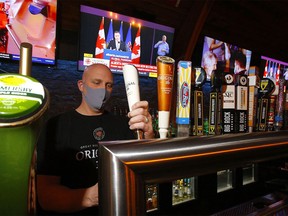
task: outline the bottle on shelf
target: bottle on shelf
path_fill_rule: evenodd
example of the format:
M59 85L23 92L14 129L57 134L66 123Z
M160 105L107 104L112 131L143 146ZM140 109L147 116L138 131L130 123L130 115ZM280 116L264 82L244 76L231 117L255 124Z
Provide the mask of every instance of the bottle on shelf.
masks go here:
M191 178L187 178L187 199L192 199L192 189Z
M183 179L179 179L178 181L179 181L178 185L179 183L179 190L178 201L181 202L183 201Z
M146 185L146 210L148 211L152 209L153 209L152 194L152 189L151 185Z
M155 184L153 188L152 199L152 206L154 209L158 208L158 196L157 193L158 195L157 191L157 187Z
M173 181L173 187L172 194L173 192L172 196L173 194L172 202L173 204L177 203L179 198L179 194L178 181L176 180L177 181Z

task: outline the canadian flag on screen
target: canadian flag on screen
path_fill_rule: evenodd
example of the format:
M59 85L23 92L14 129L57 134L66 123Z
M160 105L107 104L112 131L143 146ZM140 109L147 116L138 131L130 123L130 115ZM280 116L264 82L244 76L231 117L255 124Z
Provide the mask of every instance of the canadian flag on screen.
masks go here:
M103 58L103 54L105 46L106 41L105 40L104 23L104 17L102 17L102 22L101 20L100 27L98 32L98 36L96 42L95 57L98 58Z
M133 63L139 64L140 62L140 58L141 54L140 49L141 48L140 43L140 27L139 27L135 40L135 41L133 45L131 58Z
M268 60L266 60L265 68L264 71L263 76L264 78L268 76Z
M128 51L132 51L132 46L131 39L132 41L131 36L131 22L126 36L126 41L125 41L127 48L128 46Z
M278 63L278 67L276 73L276 78L275 76L276 80L276 84L279 85L280 71L280 63Z

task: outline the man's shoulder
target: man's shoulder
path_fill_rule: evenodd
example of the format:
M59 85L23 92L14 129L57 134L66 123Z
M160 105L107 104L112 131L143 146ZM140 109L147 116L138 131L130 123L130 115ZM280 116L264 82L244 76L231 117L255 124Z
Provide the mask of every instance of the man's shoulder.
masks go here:
M71 111L62 112L64 113L59 113L54 116L51 117L48 121L52 123L61 122L66 121L74 116L75 116L75 110L69 110Z
M73 110L69 110L61 113L59 113L54 117L57 118L65 118L69 116L75 115L75 112L77 111Z

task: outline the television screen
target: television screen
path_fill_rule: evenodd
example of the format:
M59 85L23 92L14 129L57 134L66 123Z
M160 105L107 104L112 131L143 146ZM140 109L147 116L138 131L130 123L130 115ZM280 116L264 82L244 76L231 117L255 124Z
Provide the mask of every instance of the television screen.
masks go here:
M275 85L275 89L273 93L273 95L278 95L279 93L279 80L282 76L285 80L288 80L288 64L287 62L283 62L276 59L271 58L266 56L261 56L261 62L259 71L260 73L260 77L266 78L266 77L271 79L274 83Z
M244 78L244 74L248 76L252 53L251 51L233 44L207 36L205 36L203 46L201 67L203 67L206 73L206 82L202 85L203 97L203 114L204 124L209 125L205 131L210 134L240 132L245 132L247 129L246 122L247 124L247 118L248 99L247 78ZM223 81L226 81L227 86L223 87ZM221 92L221 96L217 95L217 92ZM235 74L235 79L233 79L233 74ZM240 79L239 82L236 80Z
M137 67L140 75L149 76L153 77L157 73L156 64L156 59L158 55L164 55L169 56L172 52L172 46L174 34L174 28L143 20L124 15L87 6L81 4L80 8L81 20L79 51L78 70L82 71L87 66L93 63L98 62L105 64L110 68L113 73L122 73L123 64L132 63Z
M261 60L260 71L262 77L266 77L274 79L278 85L279 79L279 78L283 76L285 80L288 80L288 64L287 62L283 62L266 56L261 56Z
M207 74L207 79L210 80L210 75L213 70L217 70L221 72L231 72L236 74L239 73L243 73L247 75L249 70L251 59L252 52L249 50L214 38L205 35L204 40L202 58L201 66L203 67ZM217 63L213 66L212 59L216 59ZM241 62L241 65L235 63L235 59L237 59L237 62Z
M32 46L32 62L43 64L55 65L56 33L57 0L44 0L40 1L30 0L0 0L0 58L5 59L20 60L20 47L22 42L30 43Z

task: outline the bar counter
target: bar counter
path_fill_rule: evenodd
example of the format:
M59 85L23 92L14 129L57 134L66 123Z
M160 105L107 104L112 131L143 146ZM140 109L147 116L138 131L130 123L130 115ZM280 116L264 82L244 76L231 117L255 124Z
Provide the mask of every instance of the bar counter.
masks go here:
M145 184L150 183L158 183L172 181L178 178L208 174L217 171L276 159L288 157L288 142L287 135L288 131L274 131L272 132L263 132L230 134L215 136L193 136L185 138L176 138L145 140L103 142L99 143L99 186L100 214L106 216L111 215L146 215L144 196L145 192Z

